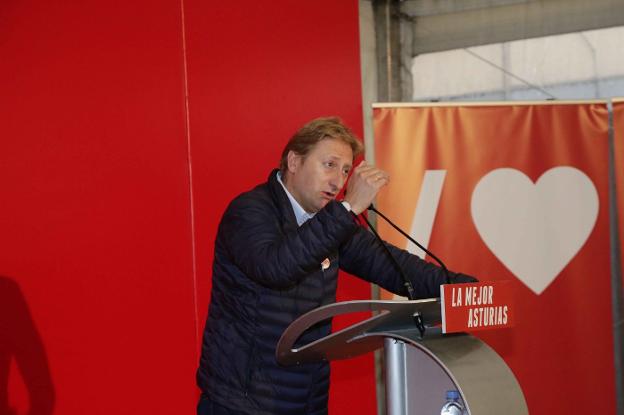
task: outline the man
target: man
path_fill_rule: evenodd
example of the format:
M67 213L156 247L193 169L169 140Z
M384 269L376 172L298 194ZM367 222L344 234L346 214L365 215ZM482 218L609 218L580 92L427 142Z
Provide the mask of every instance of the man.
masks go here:
M267 182L235 198L225 212L220 224L215 245L211 301L205 330L197 379L202 392L197 414L326 414L329 383L329 363L323 362L285 368L276 363L275 348L281 334L294 319L315 308L334 302L339 268L400 295L406 295L402 279L378 240L354 221L353 214L360 214L370 205L378 191L390 181L387 173L363 161L353 169L343 202L335 200L350 174L354 158L363 150L360 142L338 118L319 118L305 125L290 139L283 152L279 170L272 171ZM446 281L441 269L401 249L387 245L412 282L416 295L422 298L439 296L439 286ZM309 329L299 341L308 343L330 333L330 322ZM454 282L475 281L472 277L451 273Z

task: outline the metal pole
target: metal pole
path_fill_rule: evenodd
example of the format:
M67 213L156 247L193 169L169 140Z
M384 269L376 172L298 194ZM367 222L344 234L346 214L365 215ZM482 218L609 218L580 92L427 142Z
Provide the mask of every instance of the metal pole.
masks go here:
M408 410L407 372L406 367L406 345L404 342L390 338L385 338L384 343L386 370L386 387L387 415L408 415Z

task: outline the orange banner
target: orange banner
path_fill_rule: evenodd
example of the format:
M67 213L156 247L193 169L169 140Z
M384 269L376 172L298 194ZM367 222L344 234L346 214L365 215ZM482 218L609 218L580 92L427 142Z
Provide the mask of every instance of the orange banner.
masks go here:
M515 328L477 334L506 360L522 386L531 413L615 413L615 397L609 249L608 136L607 106L603 103L482 105L376 108L374 114L376 163L391 174L391 183L378 197L378 208L442 259L450 269L474 275L483 281L510 280L516 304ZM379 228L384 238L415 253L417 249L380 221Z

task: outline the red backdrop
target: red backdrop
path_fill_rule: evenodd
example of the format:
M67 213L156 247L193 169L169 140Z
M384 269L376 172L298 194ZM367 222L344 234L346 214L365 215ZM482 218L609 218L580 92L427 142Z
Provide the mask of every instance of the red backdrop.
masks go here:
M338 114L361 133L361 113L356 2L320 1L302 4L284 1L219 3L196 1L75 2L7 1L0 10L0 187L3 196L0 205L0 412L6 411L7 400L22 415L27 409L29 392L38 413L80 414L193 413L197 392L194 382L198 345L209 298L212 246L218 220L229 199L265 178L278 159L283 143L300 124L319 115ZM330 411L373 413L375 406L371 356L336 366ZM341 280L341 297L367 297L369 286L349 278ZM349 399L350 390L358 390L358 400Z

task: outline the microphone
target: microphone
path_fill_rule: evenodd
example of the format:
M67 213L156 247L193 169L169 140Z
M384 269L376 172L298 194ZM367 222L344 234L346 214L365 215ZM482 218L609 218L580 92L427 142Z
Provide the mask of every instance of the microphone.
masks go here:
M446 278L446 284L452 284L451 279L448 270L443 262L434 254L414 239L395 224L388 218L382 213L375 208L373 204L372 204L367 208L380 216L396 230L422 250L431 257L439 264L443 271ZM379 238L376 232L373 233Z

